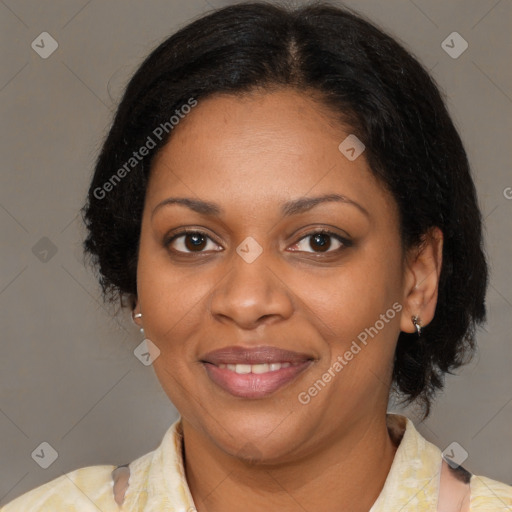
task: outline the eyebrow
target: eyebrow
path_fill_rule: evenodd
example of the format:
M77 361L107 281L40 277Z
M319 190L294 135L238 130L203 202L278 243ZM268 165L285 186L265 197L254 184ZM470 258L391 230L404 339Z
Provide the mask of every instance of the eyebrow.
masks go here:
M282 205L281 210L283 217L287 217L305 212L320 204L330 202L337 202L351 205L357 208L368 217L370 216L367 210L361 205L345 196L337 194L327 194L322 196L312 197L304 197L294 200L286 202ZM224 214L224 211L218 204L193 198L179 197L169 197L156 205L151 215L153 217L158 210L165 206L176 204L182 205L200 214L206 215L217 216Z

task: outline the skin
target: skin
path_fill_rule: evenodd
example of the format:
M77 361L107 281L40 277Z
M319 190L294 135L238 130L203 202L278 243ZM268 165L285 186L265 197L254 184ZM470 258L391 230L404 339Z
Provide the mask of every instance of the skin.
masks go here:
M432 320L436 306L442 249L442 234L437 228L427 235L423 248L402 253L396 202L372 174L363 155L350 162L337 148L351 130L332 119L325 107L303 93L290 90L276 90L241 96L217 95L201 101L174 130L171 139L153 162L143 214L137 276L138 294L135 312L144 315L137 321L161 353L153 364L161 385L181 415L184 434L186 476L198 512L239 511L241 502L248 511L275 510L368 511L382 490L396 450L385 425L394 350L400 331L416 332L410 317L417 314L423 327ZM233 345L249 347L268 345L310 354L315 362L294 380L264 399L246 399L230 395L211 381L199 359L209 351ZM298 394L309 389L347 351L360 332L374 324L396 301L403 307L306 406L299 402ZM279 209L285 201L334 193L348 197L366 210L368 215L349 203L327 201L299 214L283 217ZM200 214L178 203L153 209L168 197L187 197L217 203L225 212L218 216ZM166 237L184 227L199 229L209 236L196 251L188 235L165 245ZM264 251L250 264L236 253L236 248L248 237L255 239ZM352 241L347 247L332 237L326 253L309 233L322 227Z

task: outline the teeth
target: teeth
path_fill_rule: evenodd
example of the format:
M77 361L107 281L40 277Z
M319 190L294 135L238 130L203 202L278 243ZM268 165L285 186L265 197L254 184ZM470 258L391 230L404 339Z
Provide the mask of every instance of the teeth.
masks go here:
M269 370L269 365L265 363L263 364L259 364L251 365L251 372L255 374L259 374L268 372Z
M249 364L236 364L235 367L235 372L239 374L246 374L251 373L251 365Z
M221 369L227 369L231 371L235 372L239 374L247 374L251 373L256 374L261 374L269 372L275 371L292 366L291 362L285 362L281 363L272 363L246 364L220 364L217 366ZM302 363L294 363L293 366L296 366Z

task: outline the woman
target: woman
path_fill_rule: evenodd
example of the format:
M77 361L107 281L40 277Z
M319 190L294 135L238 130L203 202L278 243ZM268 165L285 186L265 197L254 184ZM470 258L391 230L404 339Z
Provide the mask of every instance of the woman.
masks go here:
M440 449L424 440L407 417L386 413L391 390L406 403L421 403L426 418L445 373L462 365L475 348L475 327L485 319L486 261L482 250L481 217L465 151L435 84L419 63L393 39L352 12L328 6L312 6L293 10L257 3L227 7L194 22L165 41L146 59L129 84L99 158L83 214L89 232L84 247L98 266L105 299L127 299L135 321L145 334L148 353L161 384L180 414L157 449L128 464L81 468L25 494L3 508L3 512L34 510L221 511L250 510L383 512L388 511L512 510L512 486L467 472L454 449L443 458Z

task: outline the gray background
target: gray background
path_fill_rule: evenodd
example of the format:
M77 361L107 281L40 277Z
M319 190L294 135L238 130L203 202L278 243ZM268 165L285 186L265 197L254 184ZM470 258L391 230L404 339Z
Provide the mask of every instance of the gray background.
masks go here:
M77 213L84 200L95 157L125 83L141 61L162 39L200 14L229 3L215 0L164 1L100 0L46 1L0 0L0 44L2 55L0 90L2 169L0 196L0 222L2 229L2 259L0 279L1 334L0 385L0 506L25 492L78 467L100 464L124 464L154 449L177 414L157 382L151 366L144 366L132 353L143 338L124 312L112 319L111 310L102 304L96 279L82 263L81 242L84 233ZM447 96L448 105L464 141L472 164L485 221L487 249L491 265L491 283L488 294L489 321L478 335L479 353L471 364L451 377L430 418L418 427L422 435L442 449L456 440L470 455L463 465L470 471L512 484L512 346L510 339L512 304L510 216L512 203L504 191L512 185L510 139L512 99L511 46L511 0L465 1L347 1L397 37L430 69ZM60 47L45 60L30 47L33 40L45 30L57 40ZM440 45L451 32L458 31L470 46L457 60L449 56ZM39 468L30 455L44 441L50 443L60 455L48 469ZM406 411L414 421L415 410Z

